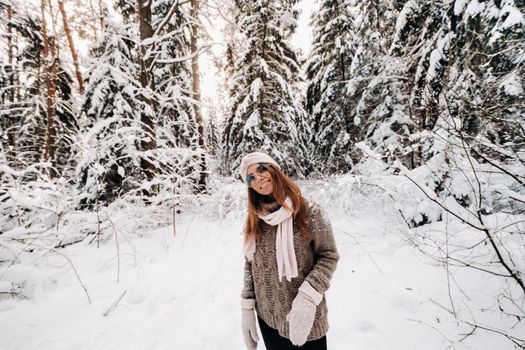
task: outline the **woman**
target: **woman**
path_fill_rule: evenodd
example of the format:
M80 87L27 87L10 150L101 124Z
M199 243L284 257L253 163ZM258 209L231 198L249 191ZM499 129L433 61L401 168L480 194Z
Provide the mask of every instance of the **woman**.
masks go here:
M245 156L241 162L240 171L242 178L248 186L248 213L244 230L244 251L245 257L244 286L241 297L242 319L242 330L247 349L252 350L257 348L256 312L259 325L267 350L305 349L326 350L326 333L328 329L327 310L324 293L328 288L339 257L329 222L318 205L303 198L298 187L280 170L280 166L268 155L258 151Z

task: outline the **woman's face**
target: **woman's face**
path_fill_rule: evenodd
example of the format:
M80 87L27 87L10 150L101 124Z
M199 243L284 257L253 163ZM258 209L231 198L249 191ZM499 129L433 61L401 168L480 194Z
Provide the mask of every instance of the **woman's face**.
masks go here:
M272 194L273 190L273 181L270 172L267 170L260 172L257 171L259 164L253 164L248 167L247 172L247 176L253 175L256 178L251 182L251 187L258 193L262 195L268 195Z

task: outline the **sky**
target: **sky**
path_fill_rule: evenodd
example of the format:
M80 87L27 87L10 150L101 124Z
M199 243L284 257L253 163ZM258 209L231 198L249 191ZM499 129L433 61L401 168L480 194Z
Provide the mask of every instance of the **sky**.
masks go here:
M309 24L311 15L314 10L316 5L313 0L306 1L300 2L297 6L301 11L298 20L298 26L296 32L292 38L291 42L296 48L300 48L305 54L309 52L312 38L311 31L308 25Z

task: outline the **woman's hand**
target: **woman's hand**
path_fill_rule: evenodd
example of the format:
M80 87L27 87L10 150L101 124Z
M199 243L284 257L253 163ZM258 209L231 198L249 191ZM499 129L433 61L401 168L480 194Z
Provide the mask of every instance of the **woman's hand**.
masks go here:
M241 320L241 324L244 341L247 349L250 350L256 350L259 339L257 334L255 314L255 299L241 299L241 307L242 313Z
M291 310L286 318L289 323L289 331L290 341L297 346L301 346L306 342L309 335L315 318L316 308L321 301L323 296L319 293L306 281L300 287L297 295L293 301Z

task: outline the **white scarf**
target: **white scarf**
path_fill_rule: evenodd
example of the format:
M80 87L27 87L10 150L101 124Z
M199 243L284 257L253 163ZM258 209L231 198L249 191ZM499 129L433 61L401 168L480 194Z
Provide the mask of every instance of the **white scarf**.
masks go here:
M289 282L293 278L298 276L297 262L294 249L293 238L293 205L292 200L288 197L285 198L285 204L291 209L288 209L283 206L278 210L274 212L264 216L259 215L259 218L263 220L268 224L273 226L277 225L276 240L276 255L279 281L281 281L284 275ZM252 261L256 246L255 235L251 235L244 241L244 252L248 261Z

